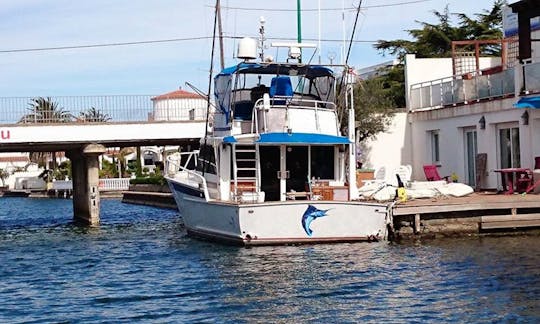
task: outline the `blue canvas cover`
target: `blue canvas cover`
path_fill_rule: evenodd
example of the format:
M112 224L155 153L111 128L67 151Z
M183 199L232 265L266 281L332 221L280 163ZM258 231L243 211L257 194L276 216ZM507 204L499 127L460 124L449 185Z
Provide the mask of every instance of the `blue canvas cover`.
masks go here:
M540 108L540 96L536 96L532 97L522 97L515 105L514 103L514 107L521 108L536 108L536 109Z

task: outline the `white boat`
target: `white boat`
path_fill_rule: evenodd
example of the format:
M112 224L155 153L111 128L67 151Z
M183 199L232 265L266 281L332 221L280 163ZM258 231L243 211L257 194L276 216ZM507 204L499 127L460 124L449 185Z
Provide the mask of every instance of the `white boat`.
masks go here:
M387 236L387 227L390 222L389 206L383 203L370 203L358 200L354 169L355 153L354 131L346 136L341 135L335 96L336 82L335 74L330 68L319 65L301 64L298 56L290 58L284 63L250 61L246 55L246 61L221 71L214 79L216 109L211 113L212 129L201 141L199 151L168 157L168 182L184 221L187 235L247 245L334 242L384 240ZM349 126L354 125L354 113L349 109Z

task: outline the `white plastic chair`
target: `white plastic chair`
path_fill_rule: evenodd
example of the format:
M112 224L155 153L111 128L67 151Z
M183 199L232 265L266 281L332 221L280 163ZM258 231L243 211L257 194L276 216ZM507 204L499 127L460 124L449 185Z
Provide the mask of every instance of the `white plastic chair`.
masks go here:
M399 176L405 187L408 187L411 181L412 172L412 168L411 165L400 165L392 171L388 182L392 185L397 187L398 186L396 174L399 175Z

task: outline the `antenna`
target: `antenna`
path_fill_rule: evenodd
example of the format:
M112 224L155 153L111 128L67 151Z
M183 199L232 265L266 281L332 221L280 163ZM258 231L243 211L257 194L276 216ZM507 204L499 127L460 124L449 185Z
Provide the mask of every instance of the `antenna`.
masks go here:
M320 0L318 0L318 51L317 49L318 55L318 64L321 64L321 5Z
M266 39L265 36L265 31L264 26L266 22L264 16L261 16L259 20L260 25L259 30L259 35L260 33L259 40L259 45L260 51L259 55L261 62L264 61L264 43Z

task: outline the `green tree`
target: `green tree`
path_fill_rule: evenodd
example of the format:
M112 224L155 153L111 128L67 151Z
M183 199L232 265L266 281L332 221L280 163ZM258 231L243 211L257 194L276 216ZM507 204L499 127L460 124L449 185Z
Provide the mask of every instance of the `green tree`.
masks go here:
M20 119L19 123L67 123L72 121L72 115L49 97L37 97L30 100L28 109L30 111ZM56 156L55 152L31 152L29 157L31 161L36 163L41 167L46 167L49 159L53 158L53 164L56 168Z
M67 111L60 107L58 103L53 101L50 97L45 98L43 97L38 97L30 100L29 105L30 107L28 108L29 112L20 119L19 123L66 123L72 121L72 115Z
M100 171L99 169L99 174L100 178L114 178L118 177L118 172L117 167L115 161L111 162L107 160L103 159L102 162L102 166Z
M413 40L398 39L394 40L379 40L374 46L383 56L389 54L397 57L401 61L398 65L385 70L380 74L384 80L383 84L393 89L391 93L392 99L397 107L405 107L404 72L404 59L406 54L414 54L420 58L430 58L451 57L452 41L465 40L479 40L498 39L502 38L502 7L506 1L502 0L495 0L492 9L476 15L472 18L462 13L450 13L448 6L441 12L434 10L433 13L437 19L437 23L418 22L423 27L419 29L406 30ZM500 45L485 45L480 47L481 55L500 55ZM452 16L456 16L458 20L458 25L453 25L451 20Z
M451 57L451 41L468 40L478 40L499 39L503 36L501 31L502 23L502 7L504 4L504 0L496 0L491 11L484 10L484 13L476 14L476 18L472 18L463 13L450 13L448 6L441 12L434 10L433 13L438 21L434 24L416 21L423 27L419 29L406 30L414 40L406 40L402 39L392 40L380 40L373 46L383 55L387 54L394 55L402 60L406 54L413 53L418 57L424 58ZM498 55L499 51L494 50L493 47L485 47L481 54L486 55ZM452 16L456 16L459 21L457 26L452 24L451 19Z
M379 133L387 130L391 123L395 112L395 104L391 96L393 89L385 85L385 78L378 77L358 82L355 86L354 92L355 114L357 133L357 140L360 142L373 137Z
M86 110L87 111L80 112L79 119L84 122L106 122L112 119L111 118L108 114L103 114L100 110L95 108L96 107L92 107Z

